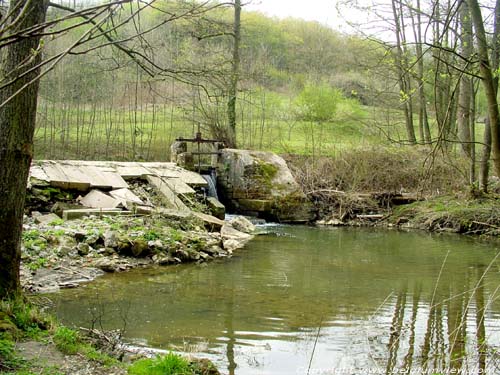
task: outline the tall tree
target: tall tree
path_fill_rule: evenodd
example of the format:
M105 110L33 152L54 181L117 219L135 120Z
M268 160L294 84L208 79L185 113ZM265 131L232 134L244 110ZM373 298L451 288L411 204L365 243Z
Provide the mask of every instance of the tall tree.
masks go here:
M422 21L420 0L417 0L416 5L416 9L409 7L415 41L415 48L417 71L416 77L418 89L419 117L419 131L420 141L423 143L431 143L431 136L427 111L427 99L425 91L424 64L423 42L422 33Z
M408 142L411 144L416 144L416 138L413 120L413 108L412 97L411 78L408 72L408 51L406 51L406 42L404 18L403 10L401 2L397 0L391 0L392 9L395 28L396 44L395 61L397 72L401 98L403 105Z
M468 73L471 68L471 60L473 52L472 27L469 9L467 3L463 2L460 9L461 31L461 53L465 60L463 72L460 78L460 82L457 115L458 138L461 143L461 147L464 154L470 159L472 155L471 130L471 121L474 121L471 117L471 104L473 92L470 75Z
M0 89L0 193L0 282L0 299L17 294L20 286L19 267L21 253L20 244L27 181L30 165L33 155L33 138L35 127L38 87L39 64L41 60L41 34L36 32L23 37L16 36L11 43L2 49L1 81L9 83ZM7 38L12 35L19 35L21 31L31 30L44 23L49 2L48 0L33 1L29 0L12 0L2 31L2 37Z
M477 0L467 0L469 5L475 32L476 43L482 81L488 105L488 115L490 124L492 161L496 175L500 177L500 116L497 97L498 83L494 73L498 67L493 66L490 61L488 46L484 22L479 4ZM498 35L495 35L494 39L496 45ZM499 12L498 6L494 12Z
M236 147L236 106L240 67L240 52L241 30L241 0L234 0L234 13L233 36L233 47L232 66L227 108L228 120L228 138L227 142L229 147Z

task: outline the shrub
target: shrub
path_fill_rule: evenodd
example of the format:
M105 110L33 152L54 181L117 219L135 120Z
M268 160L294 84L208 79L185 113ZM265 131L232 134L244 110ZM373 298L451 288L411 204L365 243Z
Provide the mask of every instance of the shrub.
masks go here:
M54 342L57 348L62 352L66 354L75 354L79 351L80 345L80 340L77 332L66 327L58 327L53 337Z
M153 359L142 359L135 362L129 367L128 372L131 375L188 375L193 374L189 363L185 358L173 353L169 353L164 356L159 356Z

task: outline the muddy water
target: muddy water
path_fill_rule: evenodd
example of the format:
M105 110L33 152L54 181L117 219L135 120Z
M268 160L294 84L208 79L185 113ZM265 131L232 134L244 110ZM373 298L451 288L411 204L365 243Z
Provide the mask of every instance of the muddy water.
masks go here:
M286 226L269 228L270 234L258 237L232 258L201 265L190 265L142 270L108 276L83 288L65 291L54 297L57 314L68 324L83 326L93 325L125 329L125 338L130 343L193 353L212 359L225 374L381 374L404 373L422 374L445 373L499 373L500 366L500 244L455 236L358 229L324 229Z

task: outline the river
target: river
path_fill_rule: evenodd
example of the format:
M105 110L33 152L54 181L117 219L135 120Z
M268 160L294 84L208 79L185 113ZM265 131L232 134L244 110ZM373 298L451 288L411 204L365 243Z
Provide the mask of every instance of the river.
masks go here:
M224 374L250 375L307 374L387 374L402 373L423 374L446 373L500 373L500 243L458 236L384 230L343 228L319 228L300 226L265 227L269 234L259 236L232 257L205 264L143 269L108 275L86 286L53 295L54 311L68 325L124 329L124 338L130 344L191 353L213 360Z

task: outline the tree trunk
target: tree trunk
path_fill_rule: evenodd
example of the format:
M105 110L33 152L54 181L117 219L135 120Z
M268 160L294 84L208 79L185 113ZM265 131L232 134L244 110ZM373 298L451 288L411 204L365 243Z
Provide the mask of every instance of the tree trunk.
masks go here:
M228 124L228 132L227 147L236 147L236 105L239 76L240 62L240 54L239 47L240 49L241 31L241 0L234 0L234 14L233 37L233 54L231 78L229 90L229 97L227 106Z
M422 27L420 11L420 0L417 1L416 23L414 19L415 17L412 10L412 18L414 35L416 42L415 48L417 63L417 76L419 104L419 132L420 142L423 144L431 144L431 137L427 111L427 100L425 92L424 65L424 59L422 45Z
M413 117L412 98L410 78L406 71L407 67L405 63L406 59L403 48L405 41L404 35L402 33L401 18L398 12L396 0L392 0L392 8L395 25L396 45L395 63L397 71L398 80L405 118L405 122L408 141L411 144L416 144L416 138L413 121Z
M33 140L36 116L38 88L38 80L35 80L40 70L36 69L23 77L19 76L40 62L41 56L39 49L40 36L32 35L24 38L19 37L14 43L6 47L3 52L3 62L1 68L1 76L4 82L13 82L0 91L0 208L0 299L17 294L20 289L19 273L21 236L24 206L28 175L33 153ZM11 17L7 21L12 27L11 34L44 22L47 10L48 1L12 0L9 5L13 11ZM34 83L29 84L33 79Z
M480 8L477 0L468 0L469 5L475 30L476 38L478 49L478 56L480 64L480 71L482 75L482 80L488 105L488 115L490 123L491 145L491 151L494 169L497 176L500 176L500 117L497 98L496 94L497 90L493 73L494 67L491 66L488 54L488 43L486 38L486 34Z
M491 152L491 137L490 122L489 118L485 118L485 123L483 144L483 151L480 162L479 183L479 189L485 193L489 192L488 191L489 167L489 163Z
M461 144L462 152L470 159L472 155L472 148L470 127L471 119L471 107L472 89L471 80L468 74L464 73L460 78L460 83L457 114L457 123L458 137ZM468 59L472 57L473 52L472 49L473 45L472 40L472 28L469 9L466 2L462 2L460 11L462 56ZM464 67L464 72L468 72L470 63L467 61Z

